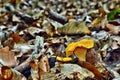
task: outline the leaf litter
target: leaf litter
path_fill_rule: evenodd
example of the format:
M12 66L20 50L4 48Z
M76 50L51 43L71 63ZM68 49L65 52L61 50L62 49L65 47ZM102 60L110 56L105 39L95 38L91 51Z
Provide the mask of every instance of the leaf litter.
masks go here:
M119 21L120 15L120 9L119 0L114 0L110 1L106 0L102 1L96 0L56 0L58 1L52 0L15 0L2 0L0 3L0 80L90 80L120 80L120 19Z

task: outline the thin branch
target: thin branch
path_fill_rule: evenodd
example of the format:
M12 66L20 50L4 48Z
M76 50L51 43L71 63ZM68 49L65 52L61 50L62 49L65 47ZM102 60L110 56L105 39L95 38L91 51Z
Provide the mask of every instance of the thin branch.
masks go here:
M44 11L46 11L45 14L45 15L51 19L52 19L62 24L66 24L68 22L67 18L59 14L48 8Z

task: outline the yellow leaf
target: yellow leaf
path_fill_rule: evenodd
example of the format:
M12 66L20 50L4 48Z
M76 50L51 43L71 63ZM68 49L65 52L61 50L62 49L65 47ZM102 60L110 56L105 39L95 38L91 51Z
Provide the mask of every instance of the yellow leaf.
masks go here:
M80 59L78 60L85 61L86 61L86 56L87 48L79 47L78 47L74 50L75 55Z
M87 49L89 49L93 47L94 47L94 40L90 39L83 39L77 42L73 42L68 45L66 49L66 57L68 57L74 53L75 53L75 54L80 60L84 61L87 59L85 58L86 56Z

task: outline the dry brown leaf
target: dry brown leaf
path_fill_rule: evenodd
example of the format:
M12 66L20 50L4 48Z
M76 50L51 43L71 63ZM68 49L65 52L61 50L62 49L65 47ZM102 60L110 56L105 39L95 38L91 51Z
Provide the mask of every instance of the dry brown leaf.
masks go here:
M111 33L116 35L119 34L120 30L120 26L116 26L112 24L108 24L110 23L106 24L106 30L107 28L110 32Z
M2 66L0 69L0 80L26 80L26 79L22 74L15 70L10 68L7 66Z
M102 17L98 17L94 19L92 23L95 27L99 27L104 18Z
M14 52L10 51L9 52L9 47L7 46L5 47L0 49L0 58L3 62L4 64L10 67L15 66L17 62L16 63L15 56Z
M30 63L31 69L31 76L33 80L39 80L39 76L38 72L39 74L38 61L36 59L35 61L31 61Z
M18 43L19 42L25 42L25 40L21 37L17 34L19 33L14 33L16 34L12 34L11 37L13 38L14 42Z
M92 49L88 50L88 51L86 55L86 61L92 64L93 65L94 65L96 61L95 58L95 49Z
M30 65L32 69L38 69L38 64L34 62L36 61L30 61L30 64L28 65Z
M1 68L1 77L2 79L0 80L11 80L13 76L13 72L12 69L8 68L10 67L4 66Z
M48 60L48 57L47 56L43 56L40 61L39 63L39 67L40 71L39 73L40 75L45 72L47 72L51 69L50 68Z
M50 26L46 29L46 33L51 36L53 36L56 32L55 28L51 23Z
M98 10L99 10L99 14L104 17L106 14L106 13L102 7L99 7Z

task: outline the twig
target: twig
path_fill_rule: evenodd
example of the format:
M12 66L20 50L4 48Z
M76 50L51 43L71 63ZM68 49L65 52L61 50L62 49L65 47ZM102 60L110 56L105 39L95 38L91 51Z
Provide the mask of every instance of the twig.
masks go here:
M44 11L46 11L45 14L47 16L51 19L52 19L62 24L64 24L68 22L67 18L59 14L48 8Z
M42 48L44 42L44 38L39 36L36 36L35 45L34 51L32 53L32 57L34 57L34 55L39 53L39 48Z

